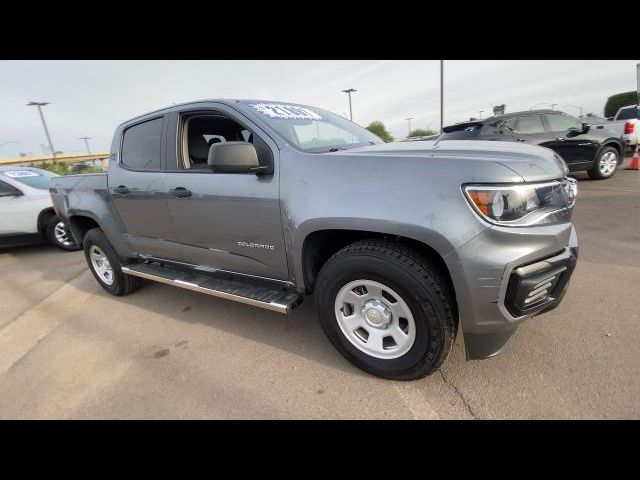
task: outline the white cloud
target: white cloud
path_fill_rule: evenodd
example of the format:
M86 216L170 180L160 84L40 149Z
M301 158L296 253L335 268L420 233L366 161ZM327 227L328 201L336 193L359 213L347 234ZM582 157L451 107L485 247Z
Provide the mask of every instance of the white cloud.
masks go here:
M319 106L348 116L348 97L340 91L352 87L358 90L353 96L354 121L364 125L374 120L382 120L395 137L406 136L408 116L414 117L412 128L439 127L439 61L262 61L0 61L0 103L3 115L0 119L0 143L17 139L18 145L6 145L0 149L0 156L10 156L22 152L40 153L46 139L35 108L24 105L30 100L51 102L44 110L55 148L64 151L83 151L85 145L78 137L89 136L92 151L108 151L115 126L132 116L175 103L205 98L255 98L296 102ZM636 89L636 60L622 61L475 61L445 61L445 124L466 120L484 109L484 117L491 113L491 104L507 103L507 111L525 110L540 102L580 105L587 112L601 114L607 97L613 94ZM564 107L568 113L577 114L578 110L572 107Z

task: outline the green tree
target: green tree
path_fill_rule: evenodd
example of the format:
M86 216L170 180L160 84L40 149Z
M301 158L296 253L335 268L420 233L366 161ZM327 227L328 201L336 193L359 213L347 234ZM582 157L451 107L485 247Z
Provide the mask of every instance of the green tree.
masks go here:
M374 121L365 128L379 137L386 142L390 142L394 141L394 137L390 135L383 123L380 121Z
M604 111L604 116L608 118L609 117L613 117L621 107L636 104L638 100L636 91L630 91L610 96L607 100Z
M418 137L435 135L436 133L435 131L428 129L415 129L410 132L407 138Z

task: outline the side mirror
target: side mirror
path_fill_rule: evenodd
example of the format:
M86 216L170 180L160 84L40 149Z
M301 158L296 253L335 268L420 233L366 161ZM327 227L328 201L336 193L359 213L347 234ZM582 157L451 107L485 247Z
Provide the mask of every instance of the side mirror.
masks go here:
M571 136L576 136L582 134L587 133L590 128L588 124L583 122L580 127L571 127L568 131L568 136L573 137Z
M262 173L269 168L265 166L260 166L256 149L252 143L239 141L229 142L215 143L210 146L208 157L208 166L213 170L222 173Z

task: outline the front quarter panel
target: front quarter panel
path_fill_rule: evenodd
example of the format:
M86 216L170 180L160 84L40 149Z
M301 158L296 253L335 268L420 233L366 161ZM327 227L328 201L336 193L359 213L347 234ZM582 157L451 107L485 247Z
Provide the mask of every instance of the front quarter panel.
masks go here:
M511 170L495 162L482 159L475 161L463 156L449 156L441 159L424 152L419 155L382 155L342 152L334 154L307 154L285 147L281 153L281 197L285 242L288 250L292 280L300 290L304 288L302 258L303 244L308 235L318 230L333 229L345 229L367 231L410 238L428 245L444 257L490 227L473 213L461 190L461 184L469 182L484 183L498 179L506 183L522 182L522 178Z

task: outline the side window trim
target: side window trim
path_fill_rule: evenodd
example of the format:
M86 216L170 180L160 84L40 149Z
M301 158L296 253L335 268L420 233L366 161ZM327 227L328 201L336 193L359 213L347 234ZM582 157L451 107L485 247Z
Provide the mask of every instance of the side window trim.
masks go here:
M117 161L118 166L126 170L134 172L142 172L161 173L165 171L165 149L166 137L167 115L158 115L127 125L123 130L120 139ZM124 140L127 131L132 128L158 119L162 119L160 146L160 157L159 161L160 167L159 169L148 169L140 170L132 168L124 163L122 156Z

